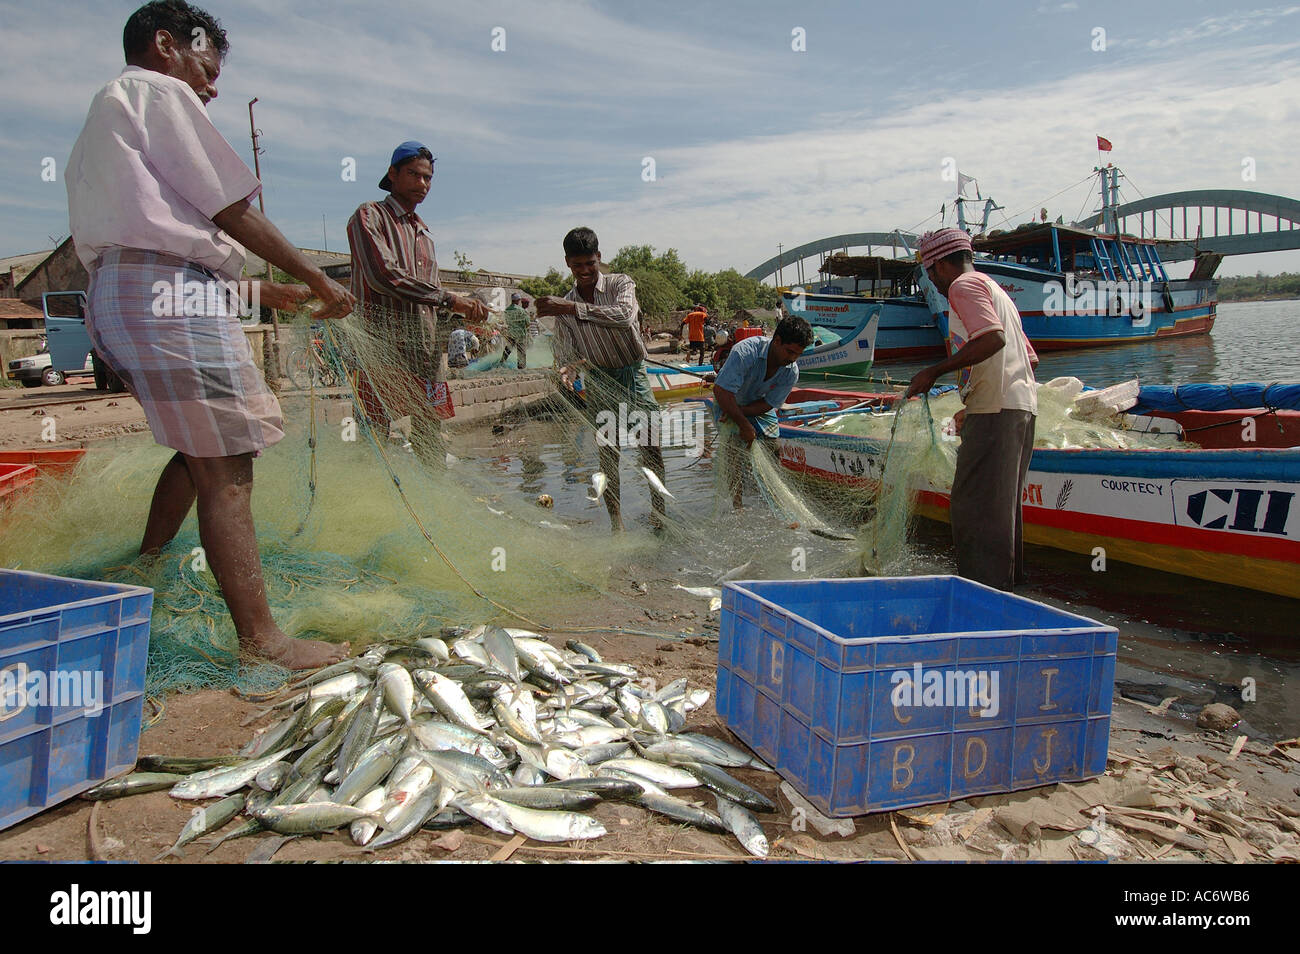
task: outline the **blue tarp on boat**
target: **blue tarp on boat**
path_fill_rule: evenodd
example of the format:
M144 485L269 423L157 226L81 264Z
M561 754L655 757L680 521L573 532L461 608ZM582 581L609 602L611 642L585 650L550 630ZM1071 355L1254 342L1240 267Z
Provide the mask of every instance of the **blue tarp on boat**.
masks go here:
M1212 411L1261 408L1300 410L1300 384L1277 384L1246 383L1229 385L1209 384L1191 384L1176 386L1144 386L1140 388L1137 405L1128 412L1138 414L1156 411L1172 413L1188 410Z

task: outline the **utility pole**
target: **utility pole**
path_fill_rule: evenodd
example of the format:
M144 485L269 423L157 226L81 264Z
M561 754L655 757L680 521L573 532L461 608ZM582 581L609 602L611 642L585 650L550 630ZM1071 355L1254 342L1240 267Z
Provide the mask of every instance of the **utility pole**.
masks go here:
M782 256L783 254L783 245L778 242L778 286L783 286L783 272L782 274L783 264Z
M281 371L278 315L276 309L269 309L272 327L272 338L269 342L263 332L263 349L264 375L271 390L278 394ZM261 183L260 160L259 132L255 126L253 107L260 99L255 96L248 104L255 175ZM258 191L259 210L265 215L264 188ZM268 281L272 279L271 263L266 261L266 276ZM265 372L268 362L273 373Z
M325 214L322 214L322 249L327 252L328 248L326 232L326 218Z

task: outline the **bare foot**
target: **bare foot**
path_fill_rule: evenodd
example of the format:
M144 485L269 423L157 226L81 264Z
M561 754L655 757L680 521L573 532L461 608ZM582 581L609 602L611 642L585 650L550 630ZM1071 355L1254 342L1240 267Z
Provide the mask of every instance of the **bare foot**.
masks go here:
M292 638L277 629L265 635L256 636L241 642L244 649L260 657L294 671L314 670L343 660L348 656L350 648L348 643L336 644L315 640Z

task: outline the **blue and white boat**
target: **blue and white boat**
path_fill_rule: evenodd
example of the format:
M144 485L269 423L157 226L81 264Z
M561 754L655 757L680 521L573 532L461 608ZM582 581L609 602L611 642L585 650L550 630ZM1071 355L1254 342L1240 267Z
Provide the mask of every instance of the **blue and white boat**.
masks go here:
M1118 233L1114 210L1118 204L1119 169L1109 166L1098 170L1102 201L1098 230L1055 223L1034 223L1006 232L986 233L989 213L998 207L987 199L982 222L973 242L976 268L994 278L1010 296L1020 312L1027 335L1038 351L1066 350L1210 333L1217 315L1217 283L1212 277L1218 257L1199 259L1189 279L1170 279L1159 253L1160 241ZM943 355L948 304L911 259L887 260L890 270L910 269L910 284L894 279L892 286L907 285L900 293L881 298L871 295L788 292L782 296L785 309L823 327L846 330L879 305L881 318L876 360L912 359ZM855 293L862 278L852 259L833 257L823 269L833 274L852 275ZM957 199L959 226L967 229L962 198Z

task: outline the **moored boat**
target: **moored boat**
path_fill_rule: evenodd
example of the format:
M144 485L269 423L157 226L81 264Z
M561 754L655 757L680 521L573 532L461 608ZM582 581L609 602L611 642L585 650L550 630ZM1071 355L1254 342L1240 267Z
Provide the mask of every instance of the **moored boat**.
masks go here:
M1026 334L1038 351L1066 350L1210 333L1217 316L1217 283L1212 277L1220 256L1203 255L1187 279L1171 279L1160 256L1160 241L1119 233L1114 211L1118 204L1119 169L1109 166L1097 170L1103 201L1095 229L1048 222L1032 223L1006 232L988 231L988 216L997 207L988 199L979 228L967 228L961 196L956 201L959 227L974 231L975 268L995 279L1019 309ZM880 335L876 350L876 361L926 358L943 355L948 305L913 259L836 255L824 262L822 271L835 278L853 277L854 294L843 294L844 289L824 283L816 293L796 289L782 295L783 308L814 323L844 329L872 308L880 308ZM879 298L873 272L887 282L890 294ZM856 294L864 275L870 282L870 294Z
M1095 557L1103 547L1106 559L1300 599L1300 455L1300 448L1240 448L1226 449L1037 449L1032 456L1024 501L1024 534L1027 542ZM781 424L778 445L780 462L787 470L869 495L879 476L888 443L879 439L827 432L814 421L788 419ZM950 489L924 481L916 485L918 514L947 522ZM884 407L897 400L898 394L840 395L841 406L872 400ZM801 402L821 399L832 392L796 388L789 400Z

